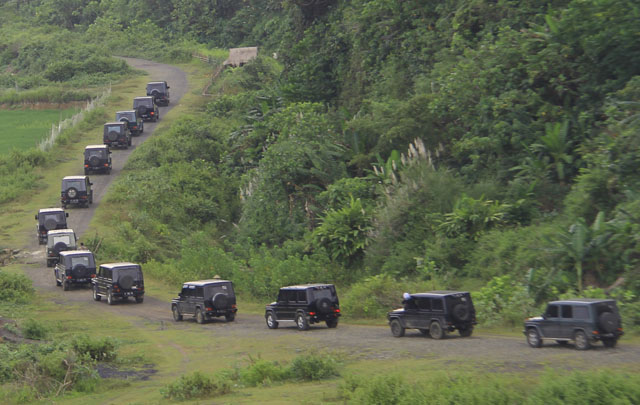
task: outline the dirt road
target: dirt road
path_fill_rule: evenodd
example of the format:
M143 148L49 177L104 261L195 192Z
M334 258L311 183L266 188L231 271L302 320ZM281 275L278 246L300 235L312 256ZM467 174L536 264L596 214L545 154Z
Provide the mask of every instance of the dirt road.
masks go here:
M408 331L404 338L393 338L387 326L358 326L341 323L336 329L329 329L324 326L313 326L308 332L298 332L293 326L283 325L278 330L268 330L261 315L242 314L242 307L234 323L217 321L201 326L202 333L210 335L213 341L217 338L252 338L264 346L281 344L285 335L291 347L292 334L296 337L291 350L302 350L310 347L340 350L359 358L383 359L394 358L418 358L439 359L446 363L465 363L472 357L487 367L487 371L508 372L542 368L546 366L567 367L597 367L601 365L627 364L632 366L640 364L640 346L621 343L617 349L605 349L598 345L594 350L579 352L570 347L561 347L550 343L541 349L531 349L526 345L524 337L511 337L477 334L470 338L461 338L455 335L439 342L424 337L417 331ZM153 291L149 291L142 305L129 301L110 306L103 302L93 302L89 289L76 289L66 292L55 286L52 269L45 267L43 247L38 245L35 237L26 249L33 253L22 258L26 274L32 279L37 290L52 296L57 303L64 304L82 302L88 310L95 311L97 316L104 311L138 318L147 322L169 324L176 328L191 328L193 320L186 320L182 323L173 323L168 302L153 298ZM134 147L124 151L113 151L113 170L111 176L97 175L92 177L95 190L93 207L86 209L71 209L69 220L71 227L82 237L111 182L119 175L132 151L153 134L156 123L146 123L144 135L134 139ZM185 73L175 67L137 59L126 59L132 66L149 72L152 80L167 80L171 86L171 106L160 109L161 119L177 103L187 90L188 85Z

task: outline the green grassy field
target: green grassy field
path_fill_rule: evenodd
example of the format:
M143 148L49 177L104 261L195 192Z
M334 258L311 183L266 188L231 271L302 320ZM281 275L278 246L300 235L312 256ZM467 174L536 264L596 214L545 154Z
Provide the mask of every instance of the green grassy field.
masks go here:
M63 110L49 109L39 110L35 109L11 110L0 110L0 154L9 152L13 148L21 150L32 148L42 139L47 136L51 128L51 125L69 117L78 111L78 108L68 108Z

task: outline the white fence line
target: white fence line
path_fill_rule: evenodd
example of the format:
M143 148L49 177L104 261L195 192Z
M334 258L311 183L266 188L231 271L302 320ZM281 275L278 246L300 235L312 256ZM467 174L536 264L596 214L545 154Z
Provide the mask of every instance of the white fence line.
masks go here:
M108 88L104 90L102 94L91 100L87 104L82 110L71 117L63 120L57 124L53 124L50 133L48 137L40 142L37 146L41 151L47 151L53 147L58 136L65 130L73 127L83 120L87 112L92 110L99 106L103 105L106 99L111 93L111 83Z

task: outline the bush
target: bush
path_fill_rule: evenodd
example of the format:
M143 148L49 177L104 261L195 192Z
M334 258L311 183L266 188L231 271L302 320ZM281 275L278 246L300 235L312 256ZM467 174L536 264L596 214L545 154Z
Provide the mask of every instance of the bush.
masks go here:
M240 370L239 375L240 380L244 385L253 386L263 385L266 386L272 383L289 379L290 375L289 370L276 362L259 359L255 360L251 359L251 363L247 368Z
M347 291L342 301L342 310L345 316L356 318L379 318L385 316L388 311L401 303L403 290L401 285L388 274L382 274L367 278L352 285L350 290Z
M95 339L83 334L75 337L72 341L71 346L78 355L83 356L85 355L96 361L111 361L115 359L117 355L117 343L110 337L95 338Z
M189 375L183 375L176 381L166 386L161 392L164 398L176 400L185 400L197 398L209 398L226 394L231 392L231 381L220 378L212 378L200 372L195 372Z
M0 271L0 302L11 303L28 303L34 294L32 283L27 277L21 274L12 274Z
M307 381L312 381L330 378L339 375L339 370L340 362L334 357L329 355L313 354L307 354L295 358L290 365L290 374L295 378Z
M49 333L49 329L44 325L38 321L33 319L26 319L21 326L21 330L25 338L37 340L42 340L46 338Z
M513 280L511 276L508 275L500 277L495 277L483 288L473 296L478 320L482 324L492 325L496 324L514 326L521 325L524 318L532 313L534 309L534 299L530 296L526 286Z

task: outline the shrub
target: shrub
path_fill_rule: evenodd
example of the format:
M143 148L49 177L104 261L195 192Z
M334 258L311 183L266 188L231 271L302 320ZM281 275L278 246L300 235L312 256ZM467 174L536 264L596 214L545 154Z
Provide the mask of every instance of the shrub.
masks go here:
M26 319L21 326L22 333L25 338L37 340L43 340L48 336L49 330L47 327L38 321L33 319Z
M402 286L388 274L382 274L367 278L352 285L350 290L345 294L342 303L342 310L345 316L356 318L377 318L382 317L392 308L400 304L402 297Z
M290 363L290 374L294 377L306 381L312 381L330 378L339 375L338 369L340 364L338 360L334 357L329 355L311 354L299 356Z
M244 384L249 386L270 385L271 383L285 380L290 377L289 370L276 362L259 359L255 360L251 359L251 363L247 368L240 370L239 375L240 381Z
M73 338L71 345L75 352L80 356L87 355L92 359L98 361L111 361L115 359L117 355L117 343L110 337L95 338L95 339L83 334L84 335L79 335Z
M0 271L0 302L21 303L28 303L34 293L31 281L25 276L21 274L12 274Z
M500 277L495 277L483 288L478 293L474 294L474 304L476 309L478 321L487 325L498 324L510 325L511 326L521 325L523 320L526 316L530 315L534 308L534 300L529 294L526 286L513 280L511 276L508 275Z
M161 392L164 398L178 400L185 400L197 398L208 398L223 395L231 392L231 382L226 379L210 377L200 372L195 372L189 375L184 375L174 382L166 386Z

